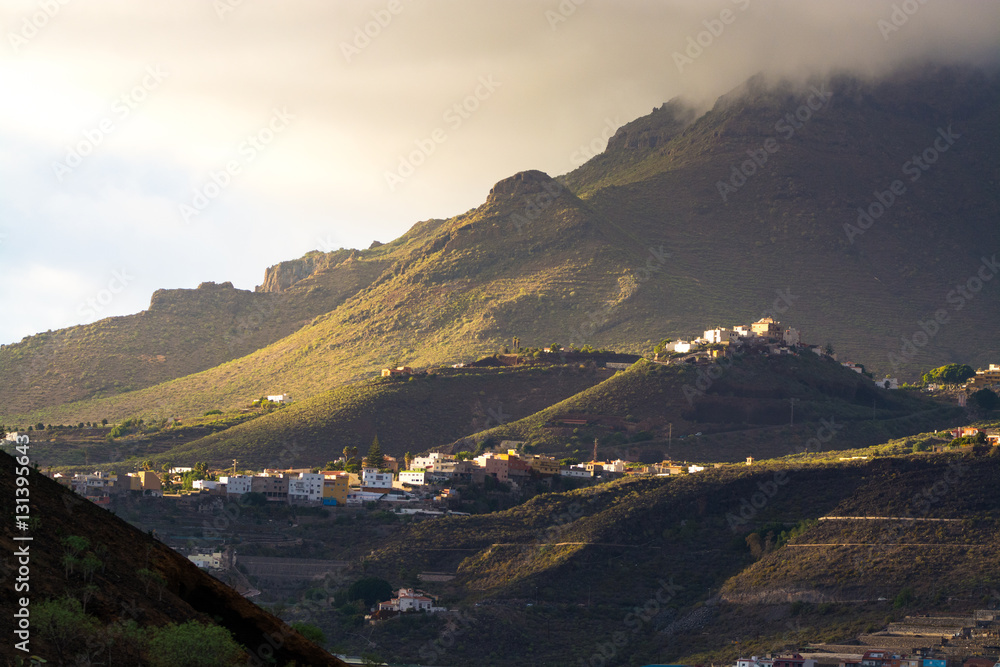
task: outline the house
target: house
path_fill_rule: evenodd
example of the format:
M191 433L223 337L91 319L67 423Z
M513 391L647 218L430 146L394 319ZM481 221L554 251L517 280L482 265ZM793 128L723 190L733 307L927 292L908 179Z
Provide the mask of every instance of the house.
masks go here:
M411 470L428 470L433 469L434 464L446 461L455 461L455 456L438 452L432 452L425 456L419 456L412 459L410 467Z
M751 330L755 336L773 342L781 341L784 333L779 322L774 321L772 317L764 317L751 325Z
M254 475L251 479L251 492L263 494L268 502L287 502L288 498L289 479L281 475Z
M558 475L560 471L560 465L558 461L551 457L539 455L533 455L525 459L525 460L536 474L543 476L549 476Z
M386 490L392 488L393 474L388 472L380 472L377 468L367 467L363 469L361 484L363 490L377 490L382 489Z
M740 333L735 330L723 328L715 328L717 329L705 330L703 334L703 338L708 344L729 343L735 344L739 342L740 337Z
M892 654L890 652L883 650L869 650L863 654L861 663L863 667L884 667L885 664L893 658Z
M284 404L291 403L291 396L285 393L278 395L270 395L266 396L266 400L271 402Z
M689 353L694 345L692 342L679 340L678 341L668 344L667 348L675 352L680 353Z
M334 506L347 504L348 499L350 474L338 471L322 471L320 474L324 477L322 501L323 505L330 505Z
M841 364L842 366L851 370L859 374L864 374L864 365L855 364L854 362L842 362Z
M202 480L194 480L192 483L192 488L196 490L208 490L210 491L216 489L221 483L216 481Z
M219 477L219 482L226 485L226 489L228 494L242 495L251 491L251 476L237 475L235 476L223 476Z
M198 567L202 569L223 569L223 555L220 551L206 554L192 554L187 557Z
M396 458L389 455L383 455L383 463L382 468L387 469L391 472L394 476L397 475L400 469L399 461Z
M773 663L773 659L769 657L765 658L763 657L753 656L750 658L739 658L736 663L736 667L772 667Z
M510 457L507 462L508 463L507 470L508 480L520 483L529 478L531 473L531 467L529 463L516 457Z
M297 477L288 478L288 496L289 502L321 502L324 496L324 488L325 478L323 474L309 472L307 473L299 473Z
M430 612L443 611L446 609L439 607L435 607L433 599L422 591L409 588L401 588L395 597L388 601L379 603L379 611L395 611L401 613L423 611Z
M888 377L876 382L876 385L882 388L894 390L898 389L898 378L890 378Z
M143 492L151 495L162 496L162 484L160 478L155 472L143 470L138 473L138 474Z
M412 374L412 369L409 367L401 366L394 368L383 368L381 372L381 377L388 377L407 376Z
M565 477L578 478L592 478L593 474L592 470L590 471L583 467L579 466L562 466L560 470L560 475Z
M806 659L801 655L797 653L790 655L780 655L774 658L772 663L772 667L815 667L816 661L812 659Z
M484 470L484 475L494 477L497 481L504 482L508 482L509 459L508 455L502 455L490 453L475 458L475 462Z
M456 481L462 482L483 483L485 476L485 470L474 461L446 461L439 464L425 476L425 480Z
M975 377L971 379L969 383L973 386L985 386L1000 383L1000 364L990 364L987 370L977 370Z
M426 471L422 470L407 470L399 472L398 481L405 484L409 484L417 486L421 486L425 484Z
M979 434L979 429L972 427L961 427L948 431L953 438L957 438L974 436Z
M782 335L782 342L787 346L792 347L800 344L801 337L800 331L794 328L787 328Z

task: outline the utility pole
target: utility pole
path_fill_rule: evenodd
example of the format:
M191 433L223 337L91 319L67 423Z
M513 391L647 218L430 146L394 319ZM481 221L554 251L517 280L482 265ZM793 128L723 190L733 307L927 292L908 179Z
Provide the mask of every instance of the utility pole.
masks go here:
M791 415L790 418L790 426L794 426L794 404L797 399L793 397L794 398L790 398Z
M233 459L233 475L235 478L236 474L237 460L235 459Z

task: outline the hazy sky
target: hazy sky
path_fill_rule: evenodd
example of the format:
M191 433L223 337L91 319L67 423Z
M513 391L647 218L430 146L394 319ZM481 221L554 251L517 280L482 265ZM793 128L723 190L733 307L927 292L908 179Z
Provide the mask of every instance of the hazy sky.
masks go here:
M171 0L167 2L124 0L0 0L0 304L0 343L15 342L25 335L144 309L156 288L196 287L201 281L228 281L249 290L262 281L264 267L318 248L361 247L395 238L420 219L449 217L481 204L494 181L528 168L558 175L579 165L586 145L603 147L612 130L679 94L707 103L758 71L795 75L843 67L876 75L914 58L981 61L995 56L1000 40L1000 3L946 0L791 2L740 1L636 2L589 0L491 1Z

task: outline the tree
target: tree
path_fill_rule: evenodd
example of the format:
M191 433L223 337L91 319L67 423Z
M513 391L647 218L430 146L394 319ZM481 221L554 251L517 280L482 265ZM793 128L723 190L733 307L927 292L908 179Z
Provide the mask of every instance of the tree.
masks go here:
M1000 397L994 392L986 387L973 393L971 396L972 401L982 410L986 412L1000 408Z
M963 364L949 364L933 369L922 376L922 381L926 384L932 383L953 384L957 384L975 376L975 372L970 366Z
M385 463L384 456L381 451L380 445L377 433L376 434L366 457L365 458L365 463L366 467L371 467L381 469L385 467Z
M666 352L668 344L672 342L672 338L665 338L655 345L653 349L654 355L660 355Z
M371 607L378 602L389 600L392 596L393 591L391 584L387 581L378 577L365 577L354 582L348 589L347 597L348 601L361 600L365 603L366 607Z
M410 470L412 459L413 458L410 452L406 452L404 455L404 464L406 470Z
M175 667L180 664L189 667L214 667L240 664L240 658L246 654L226 628L214 625L205 625L193 620L180 625L172 624L153 630L150 644L150 664L154 667Z
M343 450L345 461L345 466L349 465L353 463L358 453L358 447L352 446L345 446Z
M61 599L49 600L33 603L31 610L31 619L33 627L37 628L40 637L54 648L59 659L58 664L69 664L69 658L85 645L87 639L97 634L99 627L98 621L84 612L81 603L73 598L66 597Z
M320 628L311 624L303 622L296 622L291 624L291 627L308 640L318 645L322 646L326 641L326 637Z

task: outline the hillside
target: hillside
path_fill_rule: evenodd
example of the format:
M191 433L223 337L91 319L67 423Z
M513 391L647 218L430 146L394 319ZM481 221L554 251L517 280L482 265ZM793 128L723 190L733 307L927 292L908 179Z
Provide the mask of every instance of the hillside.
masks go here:
M272 653L277 664L342 665L339 661L266 612L161 543L39 473L29 473L31 508L30 530L18 534L32 537L31 541L14 542L13 528L15 485L15 460L0 452L0 464L11 473L0 476L0 491L6 520L0 542L8 555L27 545L29 552L29 590L16 590L12 558L4 561L6 567L0 592L0 606L6 618L13 618L20 598L28 594L30 617L39 622L41 605L47 600L60 600L67 597L83 601L84 618L72 626L66 618L58 631L34 625L31 630L30 651L53 664L78 664L75 657L82 654L92 661L115 660L117 664L149 664L149 655L141 636L152 628L191 621L223 627L259 662ZM14 642L4 641L0 648L5 664L14 664ZM66 538L83 538L82 549L73 549ZM97 561L89 576L85 575L87 558ZM130 620L138 625L131 630L127 626ZM76 565L66 565L70 557ZM70 610L70 602L60 606Z
M521 418L604 380L610 371L564 365L505 369L440 369L433 374L399 378L380 378L354 383L292 404L276 412L173 448L153 458L178 464L206 461L226 465L234 458L251 468L318 465L341 456L345 446L355 446L363 456L377 433L383 453L401 458L407 451L416 454L504 421Z
M90 324L25 337L20 343L0 346L0 401L6 415L87 399L118 395L195 373L245 355L293 333L314 318L334 308L376 278L383 266L378 262L356 261L350 250L314 254L269 268L257 292L234 289L231 283L203 283L196 289L161 289L153 293L148 309L134 315L106 318Z
M367 561L371 570L389 575L402 567L458 574L452 582L437 585L438 592L461 603L460 626L449 630L430 618L420 625L423 636L438 636L440 643L414 641L415 624L394 620L376 627L372 639L399 660L411 661L430 645L444 664L480 664L479 647L489 647L491 664L523 664L526 655L536 665L573 664L603 655L606 665L730 661L745 652L762 653L819 641L846 641L893 616L933 609L965 610L1000 585L997 575L999 505L994 490L1000 470L1000 458L938 455L823 464L799 457L747 467L731 466L678 478L617 481L589 489L545 495L503 513L435 520L399 527ZM873 522L861 529L838 521L811 521L827 515L884 516L908 511L910 516L959 519L957 524L926 529ZM913 496L933 487L932 508L926 512ZM894 612L892 600L907 586L911 591L909 602ZM858 547L836 548L802 546L817 543L858 542ZM503 639L510 636L520 637L515 645Z
M698 118L677 101L623 127L604 152L559 182L533 170L497 182L480 207L452 218L421 223L394 242L356 253L352 261L368 264L379 277L364 281L334 309L263 348L222 365L146 389L34 411L4 407L5 421L75 422L99 416L114 419L139 414L153 406L179 414L235 408L250 396L282 391L304 398L369 375L393 361L421 367L466 360L508 344L513 335L535 347L557 342L645 353L662 337L694 336L709 326L751 322L767 312L802 331L805 342L832 344L842 359L858 360L877 373L912 378L921 370L954 361L981 367L1000 358L996 340L996 280L960 298L955 290L991 266L992 253L1000 249L1000 190L980 185L998 178L1000 85L996 72L927 66L873 82L840 75L805 86L751 79ZM844 230L896 179L906 190L861 234ZM912 180L906 161L926 150L935 151L934 163ZM911 346L923 321L934 344ZM770 157L758 168L747 154L764 150ZM926 323L939 310L944 321L935 329ZM39 396L33 406L59 403ZM732 175L741 167L752 173L746 178Z
M638 454L650 462L669 457L697 461L742 461L747 455L770 459L806 449L813 451L863 446L926 430L952 425L962 412L912 393L880 389L868 378L842 367L838 362L806 352L796 356L742 356L715 366L686 364L663 365L643 360L605 381L523 419L497 426L464 439L474 441L525 440L528 450L589 458L595 437L599 442L599 457L612 458ZM587 426L563 425L561 418L591 419Z

